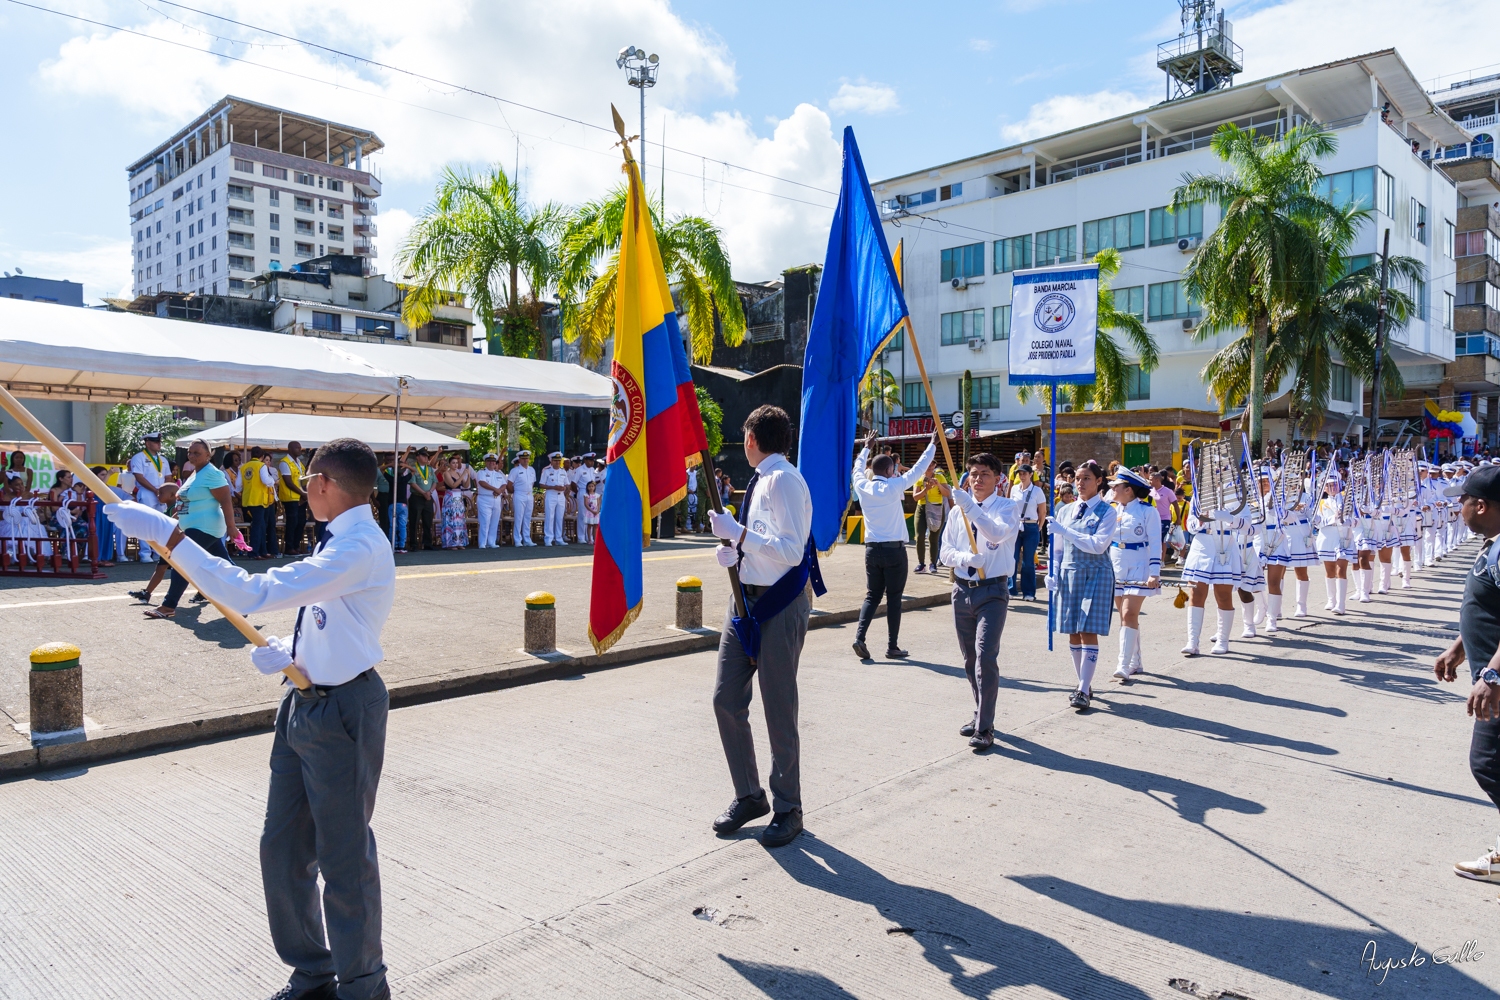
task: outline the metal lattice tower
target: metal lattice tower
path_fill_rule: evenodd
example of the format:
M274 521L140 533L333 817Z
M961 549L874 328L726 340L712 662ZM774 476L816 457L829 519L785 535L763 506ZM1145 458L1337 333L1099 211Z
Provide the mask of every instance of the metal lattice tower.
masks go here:
M1216 0L1179 0L1181 31L1177 39L1159 44L1157 64L1167 75L1166 100L1173 100L1230 86L1235 75L1243 70L1242 48L1233 42L1231 23L1222 11L1216 11Z

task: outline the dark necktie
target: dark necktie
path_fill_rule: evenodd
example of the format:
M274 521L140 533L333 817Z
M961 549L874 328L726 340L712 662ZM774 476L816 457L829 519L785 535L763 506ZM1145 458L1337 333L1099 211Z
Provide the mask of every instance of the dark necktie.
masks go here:
M292 658L295 663L296 650L307 606L301 606L299 610L296 622L292 647ZM314 555L321 551L333 538L332 533L325 528L322 538L314 549Z
M747 523L748 513L755 488L761 475L757 472L752 475L747 484L739 513L737 519L742 525Z

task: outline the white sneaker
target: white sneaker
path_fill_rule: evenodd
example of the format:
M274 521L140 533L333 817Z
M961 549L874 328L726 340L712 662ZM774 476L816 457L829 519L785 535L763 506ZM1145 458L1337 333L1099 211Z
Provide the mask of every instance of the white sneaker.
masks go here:
M1128 680L1130 673L1124 665L1121 665L1113 672L1112 677L1115 682L1122 683Z
M1216 638L1211 649L1212 655L1226 655L1229 651L1229 646L1227 640L1222 638Z
M1455 864L1454 873L1461 877L1482 881L1500 883L1500 840L1497 840L1497 848L1487 851L1474 862L1459 862Z

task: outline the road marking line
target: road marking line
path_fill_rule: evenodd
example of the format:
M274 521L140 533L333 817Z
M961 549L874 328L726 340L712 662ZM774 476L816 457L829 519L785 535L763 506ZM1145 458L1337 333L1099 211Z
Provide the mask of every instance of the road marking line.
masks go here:
M534 565L472 570L398 574L395 578L399 580L468 575L479 575L540 570L583 568L592 567L592 560L582 562ZM643 558L643 562L665 561L704 557L707 552L694 552L696 553L648 557Z
M71 599L16 603L0 604L0 609L10 609L43 606L65 605L130 599L129 595L112 595L105 596Z

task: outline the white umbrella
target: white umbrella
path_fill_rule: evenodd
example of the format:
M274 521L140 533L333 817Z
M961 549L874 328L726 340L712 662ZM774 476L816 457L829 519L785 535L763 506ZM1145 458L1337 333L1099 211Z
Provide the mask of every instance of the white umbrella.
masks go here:
M178 438L178 444L184 446L191 441L201 441L210 445L257 445L270 448L281 448L294 439L306 447L316 447L338 438L351 437L363 441L376 451L391 451L396 449L395 426L394 421L347 417L333 417L278 413L255 413ZM467 449L467 442L402 420L399 435L400 446L458 449Z

